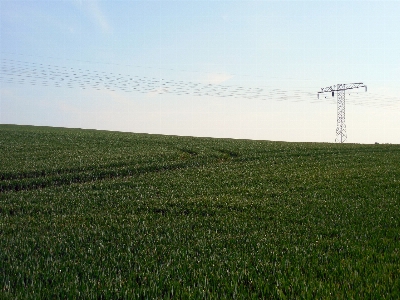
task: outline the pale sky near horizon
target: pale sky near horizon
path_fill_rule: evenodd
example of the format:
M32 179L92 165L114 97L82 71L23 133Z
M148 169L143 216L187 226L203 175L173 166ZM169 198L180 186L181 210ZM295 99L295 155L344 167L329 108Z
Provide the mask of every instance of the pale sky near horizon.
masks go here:
M254 1L206 0L159 1L35 0L28 1L0 0L0 123L87 128L161 134L303 142L334 142L336 135L336 99L329 94L318 99L316 94L321 88L341 83L364 82L369 90L350 91L346 96L346 124L349 143L400 143L400 1Z

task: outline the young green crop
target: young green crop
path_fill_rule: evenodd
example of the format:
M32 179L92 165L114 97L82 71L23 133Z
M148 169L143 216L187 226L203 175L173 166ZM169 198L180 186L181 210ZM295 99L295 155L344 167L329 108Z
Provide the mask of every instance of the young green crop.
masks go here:
M0 294L2 298L264 298L398 298L400 294L400 145L375 145L296 143L181 137L56 128L0 125Z

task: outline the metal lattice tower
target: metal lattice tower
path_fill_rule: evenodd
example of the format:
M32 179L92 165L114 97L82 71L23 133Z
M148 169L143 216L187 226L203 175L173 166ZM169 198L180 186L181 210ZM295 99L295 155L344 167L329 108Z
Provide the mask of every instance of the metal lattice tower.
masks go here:
M321 90L318 94L318 99L320 94L328 92L331 92L333 97L335 92L337 92L337 120L336 137L335 142L342 143L346 141L347 137L345 119L345 94L346 90L350 89L354 89L358 88L365 87L365 91L367 91L367 86L362 83L352 83L348 84L339 84L325 88L321 88Z

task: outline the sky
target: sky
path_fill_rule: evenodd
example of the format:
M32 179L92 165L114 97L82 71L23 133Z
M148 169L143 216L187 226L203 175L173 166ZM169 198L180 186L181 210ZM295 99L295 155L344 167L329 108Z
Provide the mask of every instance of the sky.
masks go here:
M257 1L201 0L163 1L31 0L0 0L0 124L16 124L96 129L158 134L297 142L335 142L337 122L336 96L326 93L317 98L317 93L323 88L338 84L364 83L369 89L346 90L346 119L347 143L400 143L400 1Z

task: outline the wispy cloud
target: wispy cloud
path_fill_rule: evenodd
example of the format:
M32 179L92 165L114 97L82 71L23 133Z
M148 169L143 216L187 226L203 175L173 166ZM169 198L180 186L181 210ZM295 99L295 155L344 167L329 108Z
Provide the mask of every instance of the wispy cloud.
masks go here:
M162 87L158 87L160 88L156 88L151 91L150 90L147 94L146 92L146 97L148 98L152 98L157 96L161 94L168 93L168 88Z
M204 79L202 80L204 83L211 84L219 84L223 82L227 81L233 77L233 75L226 73L208 73Z
M15 95L14 91L13 91L9 89L1 88L0 91L0 96L1 98L6 97L10 98L15 99Z
M117 103L123 105L128 105L132 102L130 97L126 96L128 94L121 92L106 90L98 91L92 90L91 92L88 92L84 95L86 95L93 98L97 98L102 97L108 100L109 101Z
M102 9L99 1L97 0L87 0L81 1L83 0L79 1L75 2L80 5L79 6L85 10L88 15L93 21L104 33L108 33L112 31L112 29L108 20Z

